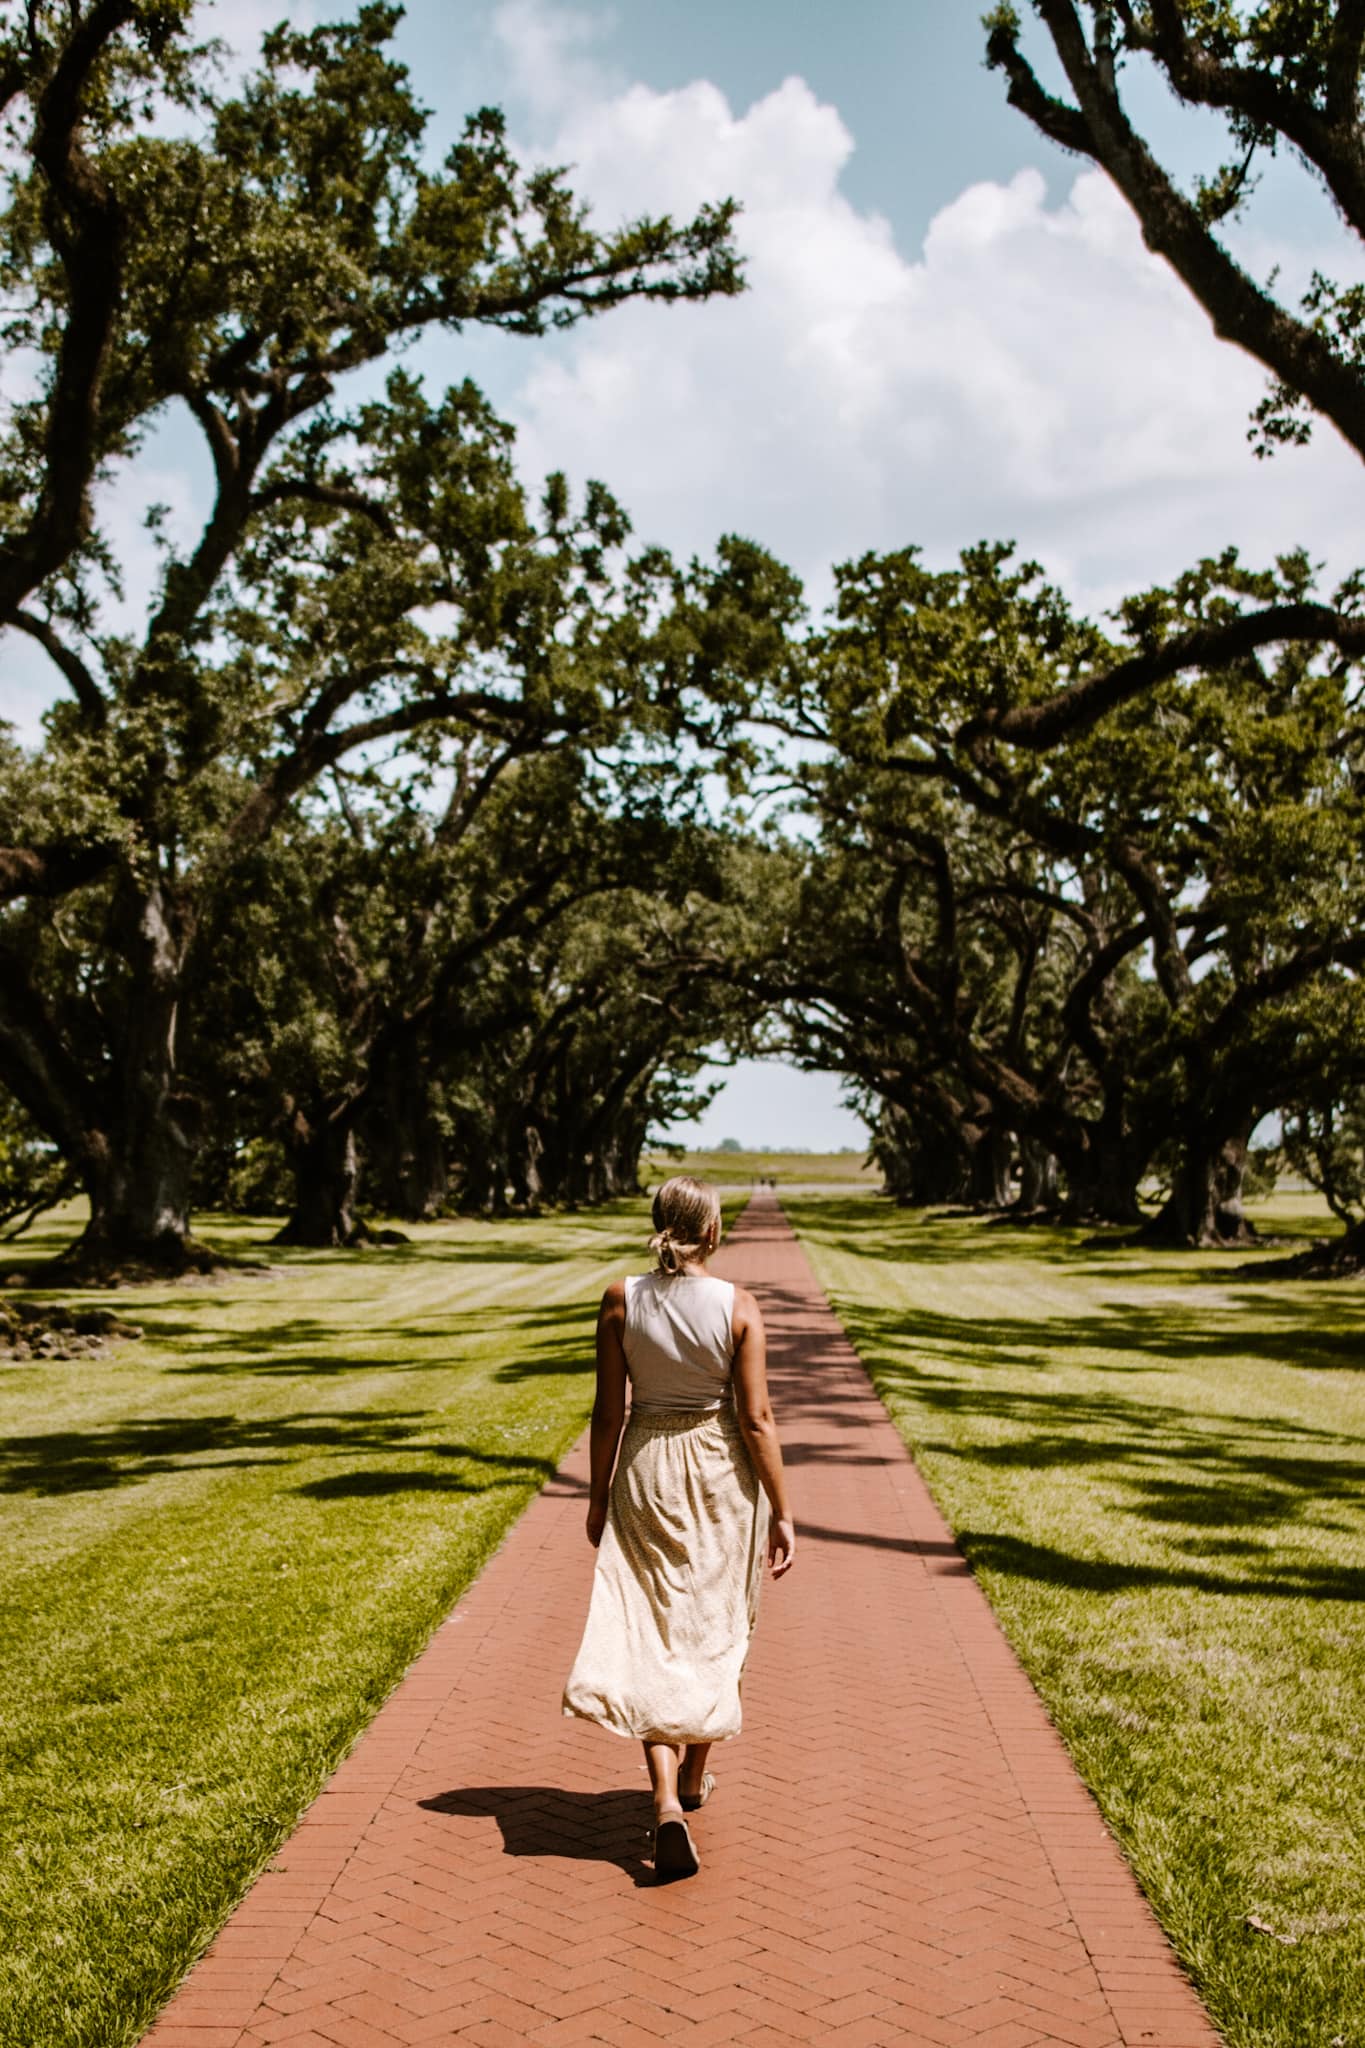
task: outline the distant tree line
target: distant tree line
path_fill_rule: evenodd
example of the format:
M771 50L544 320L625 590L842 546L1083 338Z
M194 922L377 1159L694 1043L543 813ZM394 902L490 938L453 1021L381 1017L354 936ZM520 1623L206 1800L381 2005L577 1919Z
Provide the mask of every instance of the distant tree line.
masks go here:
M596 234L560 173L522 171L493 112L474 115L436 172L427 167L425 119L390 48L398 10L369 3L348 23L269 35L258 72L221 94L184 4L39 2L0 35L0 85L14 140L2 240L11 398L1 438L0 624L42 648L62 689L37 749L0 745L0 1219L82 1190L91 1218L71 1261L88 1272L200 1261L196 1207L275 1208L290 1240L345 1245L387 1217L601 1200L633 1189L646 1134L695 1106L708 1047L772 1048L845 1077L895 1195L1123 1225L1178 1245L1239 1242L1252 1133L1274 1114L1288 1159L1327 1193L1358 1256L1365 1213L1361 664L1365 638L1359 579L1324 595L1301 554L1255 570L1225 551L1092 623L1007 546L982 544L935 572L910 548L845 565L831 618L813 624L791 572L749 540L684 567L631 541L628 519L603 486L528 494L513 465L511 432L468 381L433 397L395 355L423 329L486 325L533 337L637 298L702 299L741 288L729 206ZM1316 165L1357 233L1361 32L1351 8L1312 7L1312 50L1290 69L1268 16L1037 1L1076 103L1043 92L1013 11L991 18L989 54L1030 119L1107 170L1221 330L1260 357L1276 381L1253 429L1268 449L1325 414L1359 447L1365 298L1322 282L1298 315L1232 275L1216 228L1244 198L1254 157L1281 137ZM199 432L214 486L199 535L179 549L152 511L161 574L141 639L106 628L122 566L97 513L158 421L173 411ZM1184 98L1225 111L1245 151L1185 200L1126 120L1123 61L1157 64ZM779 784L800 829L755 825L744 800Z
M802 775L821 836L803 881L798 943L768 983L806 1060L853 1075L890 1185L908 1201L960 1201L1142 1226L1147 1237L1179 1244L1234 1243L1248 1234L1241 1199L1252 1132L1272 1111L1289 1120L1301 1165L1313 1168L1312 1119L1359 1084L1365 1052L1365 872L1361 865L1365 756L1356 660L1291 637L1239 654L1240 626L1307 603L1311 572L1300 558L1253 576L1228 556L1129 603L1116 638L1077 617L1033 567L983 546L950 573L929 573L912 552L864 560L841 572L837 622L807 641L785 691L785 730L826 750ZM1138 1189L1155 1174L1169 1190L1158 1215L1145 1219ZM1109 706L1101 684L1123 675L1129 687ZM1176 669L1167 652L1183 643L1194 652ZM1336 600L1344 626L1355 590Z

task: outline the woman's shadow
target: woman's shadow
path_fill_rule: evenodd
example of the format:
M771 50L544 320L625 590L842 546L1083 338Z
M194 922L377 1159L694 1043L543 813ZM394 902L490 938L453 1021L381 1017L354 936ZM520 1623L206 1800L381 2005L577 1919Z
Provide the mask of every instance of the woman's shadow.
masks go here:
M452 1790L418 1802L423 1809L439 1815L497 1820L507 1855L610 1862L628 1875L637 1887L655 1883L653 1868L647 1857L651 1844L654 1803L645 1789L582 1793L554 1787L517 1785Z

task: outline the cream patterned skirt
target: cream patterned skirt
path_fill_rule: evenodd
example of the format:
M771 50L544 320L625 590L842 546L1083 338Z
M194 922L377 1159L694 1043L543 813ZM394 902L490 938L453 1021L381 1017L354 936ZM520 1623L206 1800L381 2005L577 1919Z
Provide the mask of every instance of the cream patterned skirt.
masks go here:
M673 1743L727 1739L741 1727L740 1685L756 1615L767 1541L768 1507L732 1410L716 1412L661 1410L632 1413L622 1437L606 1527L599 1547L585 1632L564 1692L563 1709L629 1738Z

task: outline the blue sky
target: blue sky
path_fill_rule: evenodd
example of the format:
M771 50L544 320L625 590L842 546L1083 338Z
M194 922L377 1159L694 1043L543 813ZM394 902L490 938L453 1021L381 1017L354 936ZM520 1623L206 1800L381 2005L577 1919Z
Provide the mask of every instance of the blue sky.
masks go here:
M841 7L819 0L618 0L599 8L588 4L544 10L580 20L586 31L578 48L595 51L607 71L665 93L701 78L717 83L735 108L746 108L795 74L844 115L857 145L842 182L854 205L886 214L904 247L917 247L935 213L975 180L1007 180L1027 165L1065 182L1075 165L1006 105L1004 81L984 68L983 0L855 0ZM442 0L409 0L398 43L430 105L453 116L482 98L513 105L518 97L493 25L497 9L490 3L453 8ZM1133 75L1138 104L1169 158L1187 171L1206 162L1218 125L1183 112L1159 83ZM1309 217L1327 221L1327 213L1297 169L1285 163L1271 171L1255 200L1258 219L1300 232ZM1057 71L1041 36L1032 49L1039 70L1055 80Z
M399 40L444 135L472 103L499 102L525 150L574 167L575 182L604 221L735 193L752 289L743 302L706 308L633 308L534 348L482 335L429 346L431 374L475 373L520 427L526 470L604 475L631 508L640 538L702 553L730 528L764 540L803 574L816 607L827 601L832 561L913 539L940 562L980 537L1014 537L1082 602L1097 609L1231 541L1259 560L1301 540L1339 572L1353 566L1357 464L1325 429L1310 456L1257 465L1246 447L1247 416L1264 388L1260 369L1221 343L1169 273L1144 251L1130 217L1102 176L1049 145L1006 103L1002 79L984 69L978 0L903 0L897 5L640 0L599 8L589 0L489 0L459 10L415 0ZM1272 163L1234 243L1249 267L1295 288L1317 264L1340 276L1345 254L1327 203L1294 164ZM1132 92L1163 152L1187 176L1220 160L1218 124L1185 116L1157 81L1133 73Z
M765 97L788 76L798 76L844 115L858 143L843 184L855 204L887 214L908 246L917 245L936 210L981 176L1006 179L1025 164L1055 165L1059 155L1005 107L1001 81L984 71L980 6L949 0L900 0L897 4L834 6L823 0L619 0L619 5L559 9L593 25L579 48L596 52L606 70L664 93L703 78L715 82L739 110ZM411 0L399 41L432 106L457 110L486 94L500 102L515 102L488 5L461 8L461 51L452 50L451 11L438 0Z
M1143 248L1127 211L1101 176L1038 139L982 65L981 1L619 0L611 8L544 0L412 0L399 37L442 150L472 106L501 103L526 154L574 166L575 185L604 222L737 195L751 290L741 300L704 308L629 307L564 337L534 344L480 335L432 339L412 359L434 381L473 375L516 426L527 480L561 466L575 483L599 475L625 500L640 539L703 554L728 530L759 538L803 574L815 609L828 599L830 564L870 548L918 543L935 564L982 537L1012 537L1082 604L1096 611L1232 542L1258 562L1301 542L1336 575L1360 561L1359 464L1325 428L1308 451L1257 464L1246 445L1247 418L1264 385L1259 369L1215 339L1179 284ZM120 623L133 630L150 594L153 561L139 522L148 501L168 503L172 531L188 541L207 505L208 470L192 428L171 416L103 499L102 514L130 576ZM699 1126L702 1137L828 1147L859 1140L833 1078L741 1069ZM1234 241L1243 262L1293 289L1317 265L1338 276L1361 267L1305 175L1288 163L1273 166ZM1157 83L1134 79L1137 101L1164 154L1185 173L1218 162L1217 135L1180 114ZM31 736L53 686L37 649L6 645L0 711ZM219 0L214 23L242 49L282 12L303 23L340 11L303 0Z

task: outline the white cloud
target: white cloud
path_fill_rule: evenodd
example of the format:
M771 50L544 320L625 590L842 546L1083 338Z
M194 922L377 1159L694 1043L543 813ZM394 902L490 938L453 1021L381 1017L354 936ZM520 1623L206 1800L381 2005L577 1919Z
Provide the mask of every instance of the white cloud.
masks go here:
M609 14L562 6L550 9L537 0L500 0L491 22L493 41L515 72L519 95L534 116L543 119L560 116L577 101L591 101L608 82L608 73L596 47L604 40L612 24Z
M1311 451L1257 464L1246 442L1247 419L1265 384L1260 367L1219 341L1176 278L1144 249L1129 211L1100 173L1083 173L1055 206L1037 172L971 187L937 215L917 257L899 251L887 221L853 207L839 187L854 142L836 111L791 77L741 114L708 81L661 93L593 70L590 17L507 0L499 17L536 154L572 165L575 186L605 224L645 210L683 214L728 192L744 202L739 231L751 288L741 300L698 307L625 307L534 359L513 403L527 475L560 465L577 478L600 474L623 498L642 537L704 552L724 530L747 531L798 567L823 601L829 564L870 547L920 542L939 563L978 537L1013 536L1083 603L1097 607L1234 540L1257 562L1301 540L1338 570L1350 566L1360 463L1325 426Z

